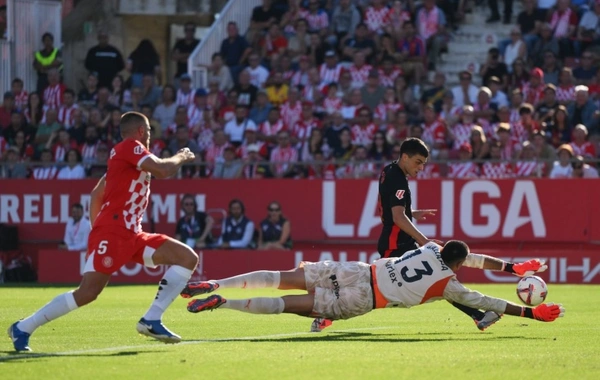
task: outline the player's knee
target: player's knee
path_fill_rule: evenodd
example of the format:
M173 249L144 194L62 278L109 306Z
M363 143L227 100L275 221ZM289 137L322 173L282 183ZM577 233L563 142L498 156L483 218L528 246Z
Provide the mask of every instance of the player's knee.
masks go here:
M195 251L194 252L191 248L185 247L185 251L183 252L182 253L181 257L182 257L180 265L186 268L193 270L195 269L198 263L198 256Z

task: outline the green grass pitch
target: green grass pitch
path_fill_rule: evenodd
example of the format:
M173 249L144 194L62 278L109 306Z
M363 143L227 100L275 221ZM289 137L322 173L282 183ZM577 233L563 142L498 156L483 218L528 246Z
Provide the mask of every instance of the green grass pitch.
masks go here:
M573 379L600 379L600 286L550 285L547 301L563 303L567 315L552 324L507 316L485 332L479 332L471 320L444 301L408 309L377 310L365 316L337 322L323 333L308 333L311 319L290 315L260 316L224 310L195 314L187 313L184 299L177 299L164 316L165 324L184 338L184 344L166 345L136 334L135 325L154 297L156 286L109 286L96 302L42 327L30 339L33 355L13 354L11 341L5 336L0 347L0 379L313 379L455 379L475 378L496 379L532 378ZM54 287L2 287L0 291L0 327L5 330L13 321L28 315L58 294L69 289ZM516 302L515 285L472 285L472 289ZM232 299L263 295L272 296L283 293L273 290L252 291L223 290L219 293Z

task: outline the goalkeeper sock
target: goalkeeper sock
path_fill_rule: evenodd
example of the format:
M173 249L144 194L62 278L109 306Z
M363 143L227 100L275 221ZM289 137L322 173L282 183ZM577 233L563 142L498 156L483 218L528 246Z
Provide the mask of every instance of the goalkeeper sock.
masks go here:
M457 302L452 302L452 305L475 320L479 321L483 318L485 314L477 309L476 309L456 303Z
M56 297L47 304L30 316L24 319L17 324L18 329L27 333L31 334L39 327L72 311L78 308L73 295L73 291L62 294Z
M262 297L258 298L254 298L234 300L229 299L220 307L255 314L280 314L284 311L285 303L281 297L275 298L267 298Z
M154 301L149 309L143 317L147 320L160 320L165 310L175 299L183 289L194 271L177 265L173 265L165 273L163 277L160 281L158 290Z
M216 281L219 285L220 288L239 288L246 289L269 288L278 288L280 284L280 272L276 271L256 271Z

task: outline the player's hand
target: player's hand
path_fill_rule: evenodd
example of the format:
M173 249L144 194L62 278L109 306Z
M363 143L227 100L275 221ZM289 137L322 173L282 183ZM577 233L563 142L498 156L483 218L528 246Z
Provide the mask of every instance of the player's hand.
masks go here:
M182 155L184 158L184 162L189 162L194 160L195 158L195 154L189 150L189 148L185 147L187 148L183 148L178 151L177 154Z
M534 319L545 322L551 322L560 317L564 317L565 310L562 306L562 304L557 304L549 303L547 304L542 304L537 306L532 309Z
M424 220L425 220L427 216L435 216L437 209L427 209L423 210L416 210L412 211L412 215L417 221Z
M544 272L548 267L543 260L537 259L533 259L522 263L515 263L512 268L515 274L520 277L530 276L536 273Z

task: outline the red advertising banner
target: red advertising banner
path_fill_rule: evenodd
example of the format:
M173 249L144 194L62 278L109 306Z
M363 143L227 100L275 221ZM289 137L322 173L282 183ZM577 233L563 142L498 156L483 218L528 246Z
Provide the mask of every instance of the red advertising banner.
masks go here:
M600 241L600 180L554 180L550 179L526 180L439 180L411 181L414 208L438 209L437 215L417 225L426 236L446 240L453 238L467 241L506 242L581 242ZM367 180L345 180L331 181L309 180L157 180L152 183L152 202L157 232L173 235L180 212L180 199L184 193L194 194L201 210L226 209L230 199L239 198L245 203L247 216L257 224L266 217L266 207L273 200L280 201L285 216L291 221L294 241L375 241L379 236L381 225L377 210L378 182ZM89 204L89 193L95 183L89 180L63 181L0 180L0 223L17 224L21 240L61 240L72 203L81 202L87 211Z
M316 249L314 250L270 251L247 251L241 250L219 251L203 251L199 252L200 262L193 279L212 279L232 276L255 270L288 270L297 266L302 261L320 261L327 260L372 262L380 257L374 250L349 249L345 250L336 250ZM589 250L572 251L567 253L558 250L542 251L539 255L532 251L502 250L502 259L514 262L521 262L535 257L545 259L550 268L540 276L550 283L587 284L600 284L600 255L596 252ZM41 250L38 256L38 282L43 283L76 283L80 281L85 261L85 253L49 250ZM112 276L111 283L124 283L147 284L158 283L164 272L164 267L151 269L135 263L130 263L122 268ZM504 272L485 271L469 268L462 268L457 276L463 283L516 283L519 278ZM495 253L488 251L480 251L480 253Z

